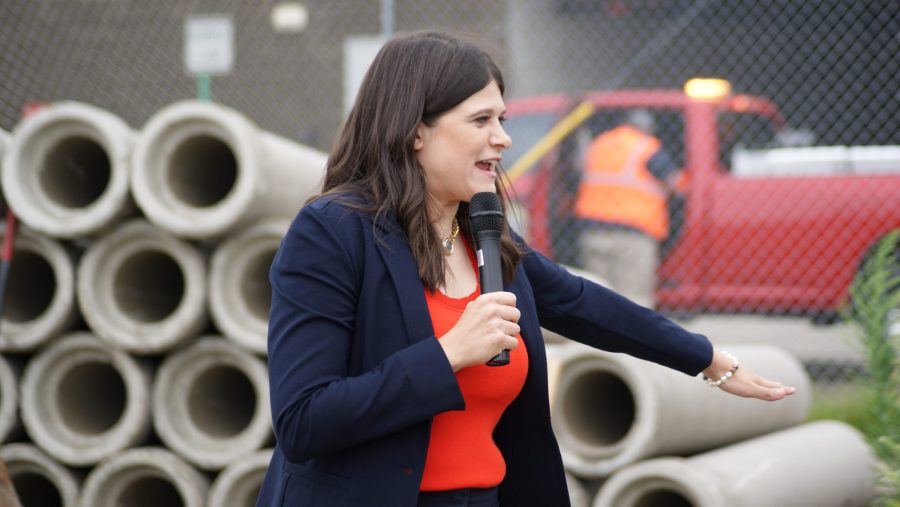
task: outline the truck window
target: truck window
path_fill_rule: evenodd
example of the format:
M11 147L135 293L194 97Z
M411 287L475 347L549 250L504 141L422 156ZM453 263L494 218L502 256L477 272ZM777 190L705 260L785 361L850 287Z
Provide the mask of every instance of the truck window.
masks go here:
M726 111L718 114L719 157L720 167L727 171L731 170L733 158L735 151L748 150L758 150L776 147L775 135L776 131L770 119L753 113Z
M660 141L663 147L675 163L680 167L684 167L684 128L683 117L681 111L650 108L648 111L652 114L655 123L654 134ZM628 108L621 109L608 109L599 111L586 120L585 125L589 131L591 139L603 132L613 129L621 123L632 109Z
M657 117L657 126L656 135L660 140L663 147L679 167L684 168L684 126L682 113L679 111L660 111L656 113Z

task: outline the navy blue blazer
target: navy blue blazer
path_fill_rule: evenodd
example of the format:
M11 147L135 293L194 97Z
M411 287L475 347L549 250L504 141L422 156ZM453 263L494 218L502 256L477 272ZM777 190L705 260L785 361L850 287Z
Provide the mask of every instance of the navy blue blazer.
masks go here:
M257 507L358 507L362 506L415 507L425 461L432 417L441 412L466 408L453 371L434 334L416 264L403 232L392 218L374 220L371 214L354 211L328 196L302 208L282 242L271 269L272 300L269 321L268 355L271 401L276 447L258 499ZM506 461L507 473L499 489L502 506L569 506L562 459L550 423L546 358L540 326L600 349L630 354L695 375L711 363L712 347L706 337L688 332L665 318L591 282L572 274L523 244L525 251L513 281L504 288L517 295L521 333L529 358L529 370L522 391L503 414L493 436Z

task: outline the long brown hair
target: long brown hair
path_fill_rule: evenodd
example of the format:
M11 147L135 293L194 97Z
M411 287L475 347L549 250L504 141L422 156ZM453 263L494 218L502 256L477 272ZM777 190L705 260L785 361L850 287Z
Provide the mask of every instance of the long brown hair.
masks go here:
M503 94L504 82L499 68L484 50L474 44L442 32L421 31L393 38L379 51L364 78L353 106L328 160L322 194L313 199L329 194L348 193L363 197L366 205L344 199L346 205L374 213L376 218L393 217L405 233L418 266L419 275L425 286L432 290L444 284L445 259L437 235L431 226L427 212L424 170L418 162L413 148L418 125L422 122L430 126L435 124L440 116L486 86L494 80ZM507 223L501 239L501 259L504 281L510 282L521 253L509 234ZM461 203L456 216L461 232L471 238L467 203ZM505 211L508 198L503 183L497 178L497 190Z

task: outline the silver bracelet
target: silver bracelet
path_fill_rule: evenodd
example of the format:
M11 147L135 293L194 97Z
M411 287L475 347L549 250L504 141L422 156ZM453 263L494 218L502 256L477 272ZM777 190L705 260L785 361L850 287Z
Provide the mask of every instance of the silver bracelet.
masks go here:
M727 356L732 363L731 369L728 371L721 377L717 380L713 380L705 375L702 377L704 382L711 387L719 387L728 381L740 367L740 365L736 357L726 351L722 350L721 352Z

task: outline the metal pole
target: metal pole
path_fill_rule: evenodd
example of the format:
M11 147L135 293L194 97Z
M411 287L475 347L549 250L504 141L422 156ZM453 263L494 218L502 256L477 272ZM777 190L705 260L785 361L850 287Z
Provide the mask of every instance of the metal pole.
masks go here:
M198 100L205 101L212 101L211 84L211 76L208 74L201 74L197 76L197 96Z
M644 65L662 49L668 47L673 39L686 29L688 25L698 17L709 2L708 0L699 0L694 3L670 25L659 32L633 56L621 71L610 80L608 89L620 89L630 77L640 66Z

